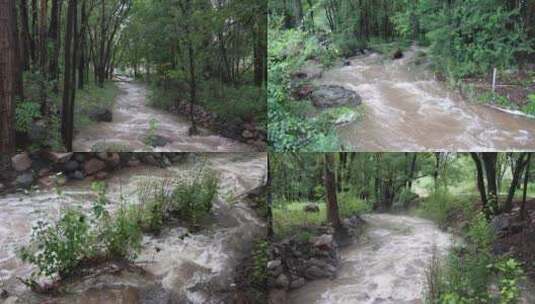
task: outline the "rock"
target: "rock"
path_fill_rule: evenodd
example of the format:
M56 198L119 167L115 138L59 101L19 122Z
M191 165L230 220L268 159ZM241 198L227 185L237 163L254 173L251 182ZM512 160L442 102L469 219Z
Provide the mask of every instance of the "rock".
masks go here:
M253 132L252 132L248 130L244 130L242 133L242 137L245 139L249 139L254 138L254 136Z
M315 266L313 265L305 270L304 273L305 278L312 280L329 277L330 276L329 273L328 273L317 266Z
M171 141L165 137L158 135L153 135L150 140L150 145L154 147L162 147L166 145Z
M511 221L509 217L505 214L501 214L501 215L496 216L491 220L490 225L493 230L496 234L498 234L503 231L507 230L510 225L511 225Z
M120 156L118 153L114 152L109 154L107 159L105 160L106 164L109 168L114 169L118 167L120 165L121 161Z
M303 208L304 213L305 212L314 213L318 213L320 212L320 208L318 204L312 203L308 203L310 204L306 204Z
M334 243L333 236L329 234L324 234L320 236L312 238L311 241L314 247L315 247L321 250L331 250L335 249L335 245Z
M279 259L275 260L273 260L268 262L267 267L268 270L273 270L282 265L282 261Z
M82 180L86 177L85 176L80 170L77 170L71 174L70 177L71 179L78 180Z
M18 188L28 188L33 184L34 180L32 173L25 173L21 175L20 175L16 178L15 183Z
M71 152L64 153L58 152L45 151L44 153L43 151L42 157L54 163L64 163L70 159L71 159L72 155L74 154Z
M140 161L139 160L134 158L135 159L132 159L127 162L127 166L130 167L136 167L140 165Z
M3 304L14 304L19 303L19 298L15 296L12 296L8 297L8 298L4 300Z
M111 122L113 117L112 113L110 110L103 108L98 108L90 111L88 116L93 120L95 121L102 122Z
M297 289L303 287L305 284L305 279L302 277L298 277L294 279L293 279L290 284L289 287L291 289Z
M351 66L351 61L347 60L344 60L343 63L344 66Z
M77 162L82 163L84 162L86 158L86 154L90 154L88 153L76 153L73 158L75 158L73 159L77 161Z
M50 188L54 186L54 181L52 177L50 176L45 176L38 179L37 184L38 184L40 188Z
M75 160L69 160L64 164L63 169L66 172L72 172L78 169L79 167L79 163Z
M106 166L105 162L102 161L96 158L93 158L91 159L85 163L84 168L86 175L91 175L99 171L103 170Z
M103 180L107 178L108 174L108 173L104 171L99 171L101 172L96 173L94 177L95 177L96 180Z
M275 286L279 288L287 289L288 288L290 283L288 277L284 274L280 274L275 281Z
M298 86L293 92L293 97L297 100L301 100L307 98L311 95L314 90L314 86L310 84L305 84Z
M172 165L171 161L164 155L161 160L161 165L164 167L168 167Z
M4 289L0 289L0 299L4 299L8 297L9 296L9 292L8 294L7 290Z
M154 156L150 154L147 154L143 156L143 162L149 165L154 166L159 166L159 162L156 160Z
M268 298L268 304L287 304L287 294L286 290L282 289L273 289L269 291Z
M0 184L0 192L1 192L5 189L5 185L1 183Z
M401 49L397 49L392 55L392 59L401 59L403 57L403 53L402 53Z
M14 155L11 159L12 166L15 171L19 172L27 170L31 168L32 162L33 161L29 158L28 153L24 152L19 154Z
M42 177L50 174L50 169L46 168L42 168L44 169L40 169L38 172L38 177Z
M343 106L355 106L361 104L361 99L359 95L355 92L344 88L340 86L332 85L322 85L315 90L311 95L311 99L314 106L321 109L325 108Z
M317 63L312 61L308 61L303 65L305 66L291 76L294 76L291 78L294 78L304 80L310 80L320 78L322 77L322 67L320 63Z

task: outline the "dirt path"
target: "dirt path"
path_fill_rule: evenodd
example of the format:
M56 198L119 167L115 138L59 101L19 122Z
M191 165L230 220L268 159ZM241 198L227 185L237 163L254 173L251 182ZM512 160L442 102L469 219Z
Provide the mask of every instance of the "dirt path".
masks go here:
M418 49L414 48L406 52L404 59L393 61L377 54L373 54L352 58L350 66L340 67L324 72L318 82L324 84L338 84L355 91L362 96L366 114L364 119L339 128L338 133L347 150L372 151L418 151L441 150L455 151L520 150L535 150L535 120L519 115L515 115L482 105L467 103L456 93L445 87L444 83L435 81L432 74L422 66L416 66L410 63L416 55Z
M106 147L113 147L112 150L131 151L214 152L230 152L255 151L252 147L240 142L214 134L208 130L201 128L199 136L188 136L188 130L191 124L187 119L175 115L171 113L156 109L148 105L147 90L144 85L129 81L116 82L122 92L117 98L113 111L113 122L100 122L83 129L75 137L73 144L74 151L93 151L97 146L99 151ZM170 141L165 146L153 148L144 144L144 138L148 135L151 118L157 122L156 134L164 137Z

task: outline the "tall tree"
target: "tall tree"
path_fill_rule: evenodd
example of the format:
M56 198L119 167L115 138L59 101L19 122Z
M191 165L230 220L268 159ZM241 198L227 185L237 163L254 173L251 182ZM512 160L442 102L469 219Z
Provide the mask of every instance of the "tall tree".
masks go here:
M341 222L338 211L338 206L336 190L336 180L334 171L335 169L335 161L333 153L324 153L324 183L326 192L327 204L327 219L330 224L337 230L341 227Z
M73 131L74 101L74 92L75 88L73 86L73 65L75 61L75 48L74 44L75 26L77 15L77 0L69 0L68 5L67 22L65 30L64 47L64 74L63 97L62 112L61 127L63 143L68 151L72 151Z

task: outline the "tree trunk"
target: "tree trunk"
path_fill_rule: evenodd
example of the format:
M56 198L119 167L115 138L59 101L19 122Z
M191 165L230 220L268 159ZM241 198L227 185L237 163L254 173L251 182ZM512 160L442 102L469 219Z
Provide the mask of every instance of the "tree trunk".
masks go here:
M61 126L63 143L68 151L72 151L73 129L73 90L72 75L73 71L72 67L74 54L73 47L74 29L76 16L77 4L76 0L69 0L68 5L67 23L65 33L64 46L64 83L63 94L62 117L62 124Z
M78 88L83 90L84 84L86 61L86 38L87 22L86 1L82 0L81 13L81 22L80 33L79 50L78 73Z
M30 61L31 39L31 35L29 29L29 20L27 0L21 0L20 3L21 28L22 33L22 41L23 55L22 60L25 71L29 70L30 66Z
M514 195L520 183L522 175L524 169L527 164L525 160L525 156L529 158L529 153L521 153L518 158L515 162L515 166L513 172L512 180L509 188L508 195L506 201L504 205L504 211L507 212L511 211L513 207L513 203Z
M0 55L0 92L0 153L12 154L15 150L15 100L16 92L15 77L19 68L16 54L18 47L16 47L17 25L15 10L15 1L9 0L0 0Z
M417 153L414 153L412 159L409 174L408 189L411 190L414 176L416 169Z
M481 155L484 166L487 179L487 207L489 215L495 215L498 211L498 195L496 177L496 170L497 152L484 152L486 153L481 153Z
M527 218L527 214L525 206L527 197L527 192L529 177L529 173L531 158L532 153L528 153L526 168L524 176L523 193L523 197L521 206L520 211L520 216L521 220L523 220Z
M40 72L39 85L40 96L41 112L44 117L48 117L47 92L47 81L46 77L47 69L47 12L48 0L40 0L39 21L39 31L38 48L39 68Z
M483 170L481 162L478 153L474 152L471 152L470 154L474 162L476 167L477 177L476 176L478 189L479 190L482 203L483 207L483 210L486 211L487 201L486 190L483 174ZM489 218L489 214L486 212L487 218Z
M327 219L330 224L337 230L341 227L341 223L338 212L338 208L336 192L336 185L334 169L335 168L334 153L325 153L324 155L325 159L324 164L324 181L327 199Z
M48 36L53 45L52 54L49 60L49 66L48 70L49 72L48 79L53 82L53 92L58 95L59 89L59 67L60 45L60 34L61 12L61 7L63 2L59 0L52 0L51 15L50 26Z
M271 165L269 154L268 157L267 162L268 160L267 169L268 173L267 180L267 199L266 197L267 203L267 213L266 217L267 223L267 239L268 241L273 239L274 235L273 226L272 203L272 177L270 163Z

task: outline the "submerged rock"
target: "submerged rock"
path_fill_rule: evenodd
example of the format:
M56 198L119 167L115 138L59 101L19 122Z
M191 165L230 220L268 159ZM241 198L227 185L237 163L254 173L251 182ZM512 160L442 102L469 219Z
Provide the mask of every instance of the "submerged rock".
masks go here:
M32 164L32 160L29 158L28 153L24 152L26 153L22 153L14 155L11 159L13 169L14 169L19 172L24 171L30 168Z
M322 85L317 88L311 95L311 99L314 106L321 109L326 108L342 106L355 106L361 104L362 101L360 96L355 92L351 90L345 89L344 87L335 85Z
M100 122L111 122L112 120L112 113L110 110L102 108L99 108L92 110L89 114L90 119Z
M313 213L319 213L320 211L319 205L314 203L309 203L304 206L303 211Z
M34 179L32 173L23 173L25 174L20 175L16 178L15 183L18 188L29 188L33 183Z
M401 49L397 49L392 55L392 59L399 59L403 58L403 51L402 53Z

